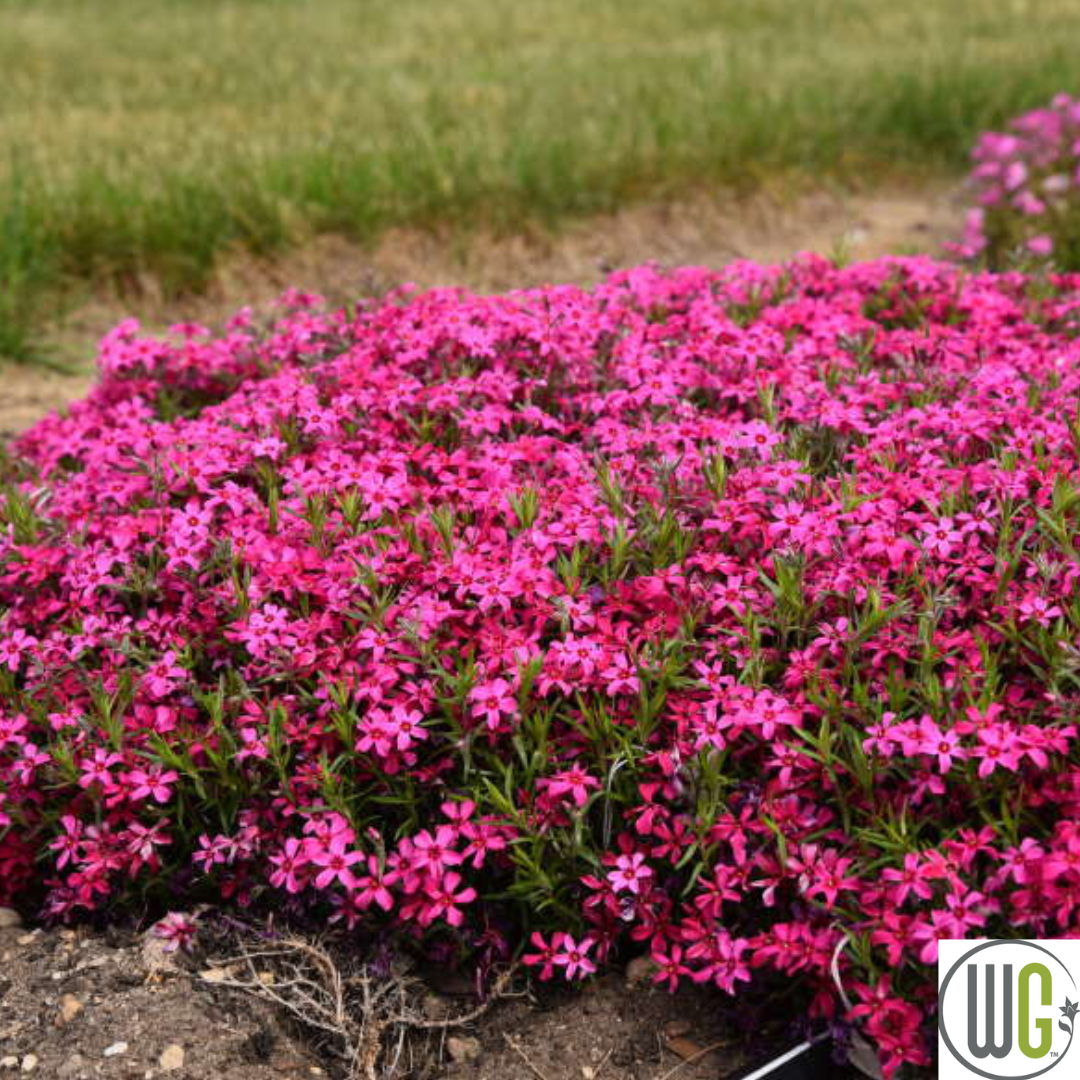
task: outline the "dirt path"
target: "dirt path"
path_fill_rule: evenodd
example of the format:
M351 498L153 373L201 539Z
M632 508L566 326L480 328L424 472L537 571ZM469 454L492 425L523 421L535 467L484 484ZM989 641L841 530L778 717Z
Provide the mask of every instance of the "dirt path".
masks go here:
M760 196L738 203L700 197L675 203L648 203L570 226L553 236L475 236L469 239L412 230L392 230L371 251L336 236L319 237L270 264L237 257L224 263L207 295L166 305L150 283L140 298L104 296L76 310L51 335L58 359L76 371L67 375L31 367L0 366L0 437L22 430L46 412L84 394L91 381L94 344L106 330L128 315L137 316L148 328L161 329L172 322L194 320L215 326L242 305L264 306L290 286L321 293L335 303L379 292L408 281L423 287L455 285L486 292L558 282L593 283L610 268L654 260L667 264L720 265L738 257L777 262L807 249L830 255L839 251L854 259L915 252L939 253L943 242L956 234L961 211L955 192L943 185L911 190L884 190L862 195L821 192L792 199Z

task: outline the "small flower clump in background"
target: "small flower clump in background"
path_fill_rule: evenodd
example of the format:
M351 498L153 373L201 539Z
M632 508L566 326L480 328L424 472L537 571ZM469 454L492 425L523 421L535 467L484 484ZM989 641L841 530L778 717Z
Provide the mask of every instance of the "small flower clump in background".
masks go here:
M976 204L968 213L961 242L953 250L963 258L982 260L993 268L1051 263L1059 270L1080 271L1080 101L1062 93L1047 107L1027 113L1010 122L1007 132L986 132L979 138L972 155L976 164L969 178Z

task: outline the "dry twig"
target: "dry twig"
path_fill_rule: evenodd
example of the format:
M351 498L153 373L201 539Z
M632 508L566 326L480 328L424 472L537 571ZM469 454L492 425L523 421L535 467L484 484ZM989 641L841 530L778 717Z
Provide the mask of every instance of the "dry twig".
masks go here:
M526 1065L539 1080L549 1080L544 1073L531 1059L517 1040L509 1034L504 1034L504 1038L507 1044L514 1052L518 1054Z
M471 1024L485 1014L495 1002L510 995L509 988L518 966L513 964L498 976L487 998L476 1007L456 1016L434 1019L424 1016L416 1003L422 985L403 973L375 976L367 965L346 978L327 949L317 942L290 935L278 941L254 945L240 936L236 955L216 961L217 970L228 974L214 979L215 985L236 989L268 1001L308 1029L317 1032L329 1051L345 1063L353 1080L386 1080L399 1075L410 1032L441 1032Z

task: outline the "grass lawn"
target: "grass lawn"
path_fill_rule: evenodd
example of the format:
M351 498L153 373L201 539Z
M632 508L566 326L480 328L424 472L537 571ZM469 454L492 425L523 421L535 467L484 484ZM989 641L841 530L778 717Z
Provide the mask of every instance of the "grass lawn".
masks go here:
M239 244L266 253L311 230L335 230L365 240L387 225L441 221L515 228L525 219L545 225L642 196L713 184L753 186L774 175L860 181L960 168L976 132L1076 84L1075 42L1080 39L1080 6L1073 0L549 0L400 0L393 4L364 0L0 0L0 355L31 356L36 332L64 289L107 277L122 282L152 272L173 292L199 288L222 249Z

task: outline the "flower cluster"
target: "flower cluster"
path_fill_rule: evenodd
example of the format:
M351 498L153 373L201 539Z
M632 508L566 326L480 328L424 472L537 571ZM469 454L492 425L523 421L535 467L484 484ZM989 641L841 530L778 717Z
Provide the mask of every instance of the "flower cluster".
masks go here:
M969 180L977 203L968 213L962 239L954 250L964 258L984 260L996 268L1018 260L1034 264L1049 263L1064 270L1080 270L1080 101L1060 94L1045 108L1034 110L1011 121L1007 132L986 132L980 137L972 153L975 165Z
M650 957L657 983L703 982L727 991L799 977L818 1016L843 1019L833 966L888 1072L930 1060L937 941L952 936L1070 936L1080 933L1080 557L1075 538L1080 527L1080 277L973 274L927 259L891 259L844 268L810 256L781 267L621 271L590 292L565 286L484 298L448 291L393 296L327 315L313 297L293 294L266 327L242 313L221 336L183 325L159 341L124 323L101 343L101 381L89 397L23 434L0 469L0 897L66 920L137 899L141 910L272 904L368 934L403 934L438 955L502 958L519 949L540 977L580 978L615 958ZM193 932L186 922L161 930L181 944Z

